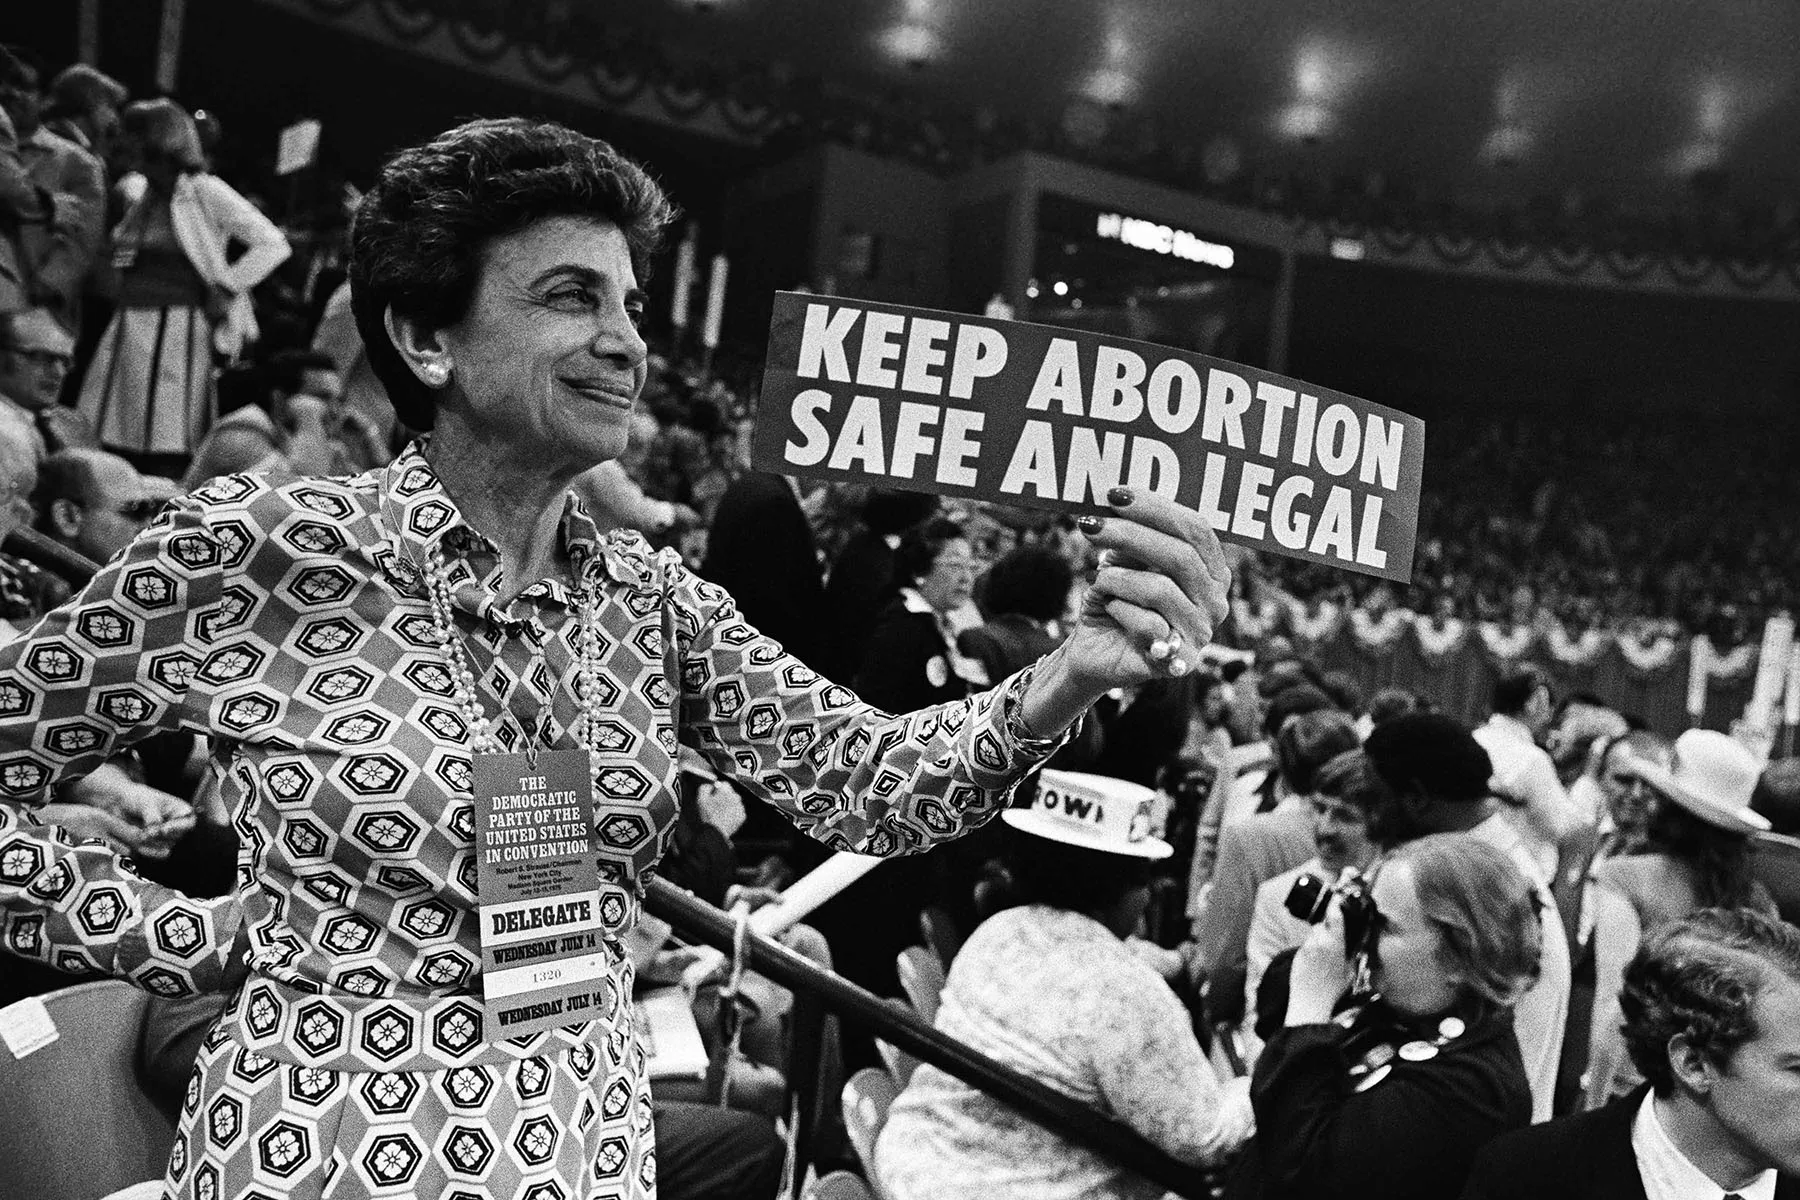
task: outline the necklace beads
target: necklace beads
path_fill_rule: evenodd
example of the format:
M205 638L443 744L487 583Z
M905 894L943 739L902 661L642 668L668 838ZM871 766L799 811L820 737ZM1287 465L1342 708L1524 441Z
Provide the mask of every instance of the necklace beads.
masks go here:
M502 749L494 735L494 723L483 711L466 650L455 630L449 570L440 550L434 547L427 554L424 572L436 639L442 649L453 690L452 699L469 730L467 744L471 753L491 753ZM582 748L595 750L604 690L600 685L601 661L597 601L584 582L569 592L578 618L577 676L580 711L573 732ZM549 702L553 707L555 690L553 685Z

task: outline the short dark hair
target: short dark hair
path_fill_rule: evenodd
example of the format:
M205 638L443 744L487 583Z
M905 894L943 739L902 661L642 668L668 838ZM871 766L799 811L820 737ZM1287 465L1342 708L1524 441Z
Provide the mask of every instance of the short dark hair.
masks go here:
M1007 553L989 569L983 589L983 600L987 612L994 616L1018 614L1041 621L1055 620L1063 615L1073 580L1073 569L1064 555L1042 545L1022 545Z
M204 171L208 163L193 116L181 105L166 97L132 102L121 113L121 130L132 149L136 167L169 166L184 174Z
M1320 709L1296 715L1285 723L1275 737L1274 752L1278 773L1291 791L1302 796L1316 790L1317 771L1342 754L1357 749L1359 742L1353 723L1345 713L1331 709Z
M1366 706L1371 726L1379 726L1405 714L1417 711L1422 707L1420 697L1408 689L1391 686L1378 690Z
M930 494L886 489L874 489L865 498L861 513L863 522L871 532L883 536L897 535L931 517L936 511L939 503L938 498Z
M114 108L122 107L129 95L128 89L121 83L88 64L76 63L62 70L53 78L47 90L50 103L49 116L84 116L104 104Z
M1668 1052L1671 1040L1679 1035L1716 1065L1723 1066L1737 1048L1759 1035L1754 1015L1754 1001L1774 972L1800 983L1800 928L1750 909L1703 909L1650 933L1625 973L1621 998L1624 1038L1633 1063L1659 1096L1671 1095L1675 1083Z
M1476 802L1488 798L1493 765L1487 752L1464 725L1446 715L1431 713L1408 713L1374 728L1363 747L1388 786L1399 796L1420 791L1427 800L1442 802Z
M928 574L949 541L967 538L967 533L961 524L948 518L934 517L907 531L895 551L893 573L894 587L910 587L915 580Z
M1347 714L1358 715L1363 711L1365 695L1362 688L1348 672L1337 670L1323 673L1316 685L1333 700L1336 707Z
M1265 709L1262 728L1268 740L1274 741L1289 719L1306 713L1335 708L1331 698L1322 691L1309 684L1300 683L1287 687L1270 698Z
M1321 678L1319 671L1310 661L1297 658L1284 658L1270 661L1266 667L1259 664L1258 692L1261 697L1267 700L1292 687L1302 685L1318 686Z
M1004 831L1008 836L1006 859L1012 882L1011 900L1018 904L1035 904L1088 914L1109 908L1132 889L1147 884L1154 872L1151 859L1086 848L1048 839L1007 826Z
M1366 754L1359 747L1336 755L1314 772L1313 789L1316 793L1351 804L1368 818L1393 802L1392 793Z
M1539 689L1549 689L1554 700L1555 692L1554 682L1546 670L1534 663L1527 662L1501 673L1492 688L1492 710L1496 713L1515 716L1522 712Z
M358 207L352 227L349 272L354 318L371 366L386 389L401 423L415 430L430 430L435 420L435 394L413 375L386 333L385 316L390 311L433 328L451 326L466 315L479 283L480 256L489 242L551 217L577 217L608 221L623 233L640 282L648 277L649 261L676 212L658 184L640 167L604 142L555 123L519 118L475 120L453 128L425 144L404 149L387 162Z
M60 499L69 500L85 507L91 503L98 489L96 459L104 452L85 448L67 448L46 456L39 465L37 486L34 490L32 498L40 529L48 529L50 509L53 502Z
M1800 759L1790 757L1771 762L1762 774L1753 795L1752 808L1770 821L1771 831L1780 834L1792 834L1800 831Z
M273 355L268 362L266 379L268 387L273 391L291 395L301 387L308 371L338 371L338 365L332 357L320 351L296 348L283 350Z

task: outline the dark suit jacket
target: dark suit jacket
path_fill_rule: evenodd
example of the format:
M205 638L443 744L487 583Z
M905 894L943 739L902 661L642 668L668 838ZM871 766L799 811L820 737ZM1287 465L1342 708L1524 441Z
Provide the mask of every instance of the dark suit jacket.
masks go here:
M1631 1128L1646 1088L1596 1110L1575 1114L1500 1137L1478 1154L1462 1200L1645 1200L1645 1193L1631 1144ZM1784 1176L1777 1184L1776 1200L1800 1200L1800 1180Z
M877 621L867 655L851 686L860 698L890 713L904 713L968 696L973 688L953 672L947 654L948 649L934 617L928 612L911 612L898 600L889 605ZM931 676L939 671L941 682L934 683Z
M812 530L787 481L778 475L750 472L732 483L721 499L712 521L702 576L728 590L746 620L817 671L823 669L826 628L822 575Z
M849 538L834 561L824 593L826 614L830 627L827 665L816 669L841 683L853 680L864 663L873 631L882 612L899 592L893 577L894 552L884 536L863 527Z

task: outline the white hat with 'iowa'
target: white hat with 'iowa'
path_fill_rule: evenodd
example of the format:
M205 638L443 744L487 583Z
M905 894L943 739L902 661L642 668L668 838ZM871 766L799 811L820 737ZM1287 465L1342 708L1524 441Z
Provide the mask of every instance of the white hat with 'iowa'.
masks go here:
M1153 859L1170 858L1174 849L1166 842L1150 834L1156 793L1151 789L1131 782L1091 774L1044 769L1040 775L1036 797L1031 807L1008 809L1002 818L1016 829L1054 841L1103 852Z

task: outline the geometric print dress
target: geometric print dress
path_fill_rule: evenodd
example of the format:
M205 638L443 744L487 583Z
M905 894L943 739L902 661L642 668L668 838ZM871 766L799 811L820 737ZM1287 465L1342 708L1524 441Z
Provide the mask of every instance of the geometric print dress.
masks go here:
M1012 787L1045 753L1010 737L1008 716L1029 682L1026 673L969 700L893 717L810 671L744 622L728 595L629 533L601 534L572 497L559 531L573 569L595 597L601 662L594 776L602 919L612 968L598 1016L556 1030L491 1041L483 1028L469 741L419 566L435 548L448 564L453 623L500 745L578 747L581 622L561 581L538 581L505 605L496 548L465 523L417 447L361 477L274 484L257 477L226 477L178 501L71 601L0 652L0 946L13 954L68 969L103 970L164 996L228 990L232 999L199 1053L163 1185L167 1197L488 1197L551 1200L654 1197L655 1167L645 1056L631 1019L632 963L620 947L674 823L678 741L829 846L885 856L912 852L971 829L1004 808ZM146 734L180 728L209 736L211 773L240 840L235 894L199 902L139 878L117 854L23 819L58 777L81 774Z

